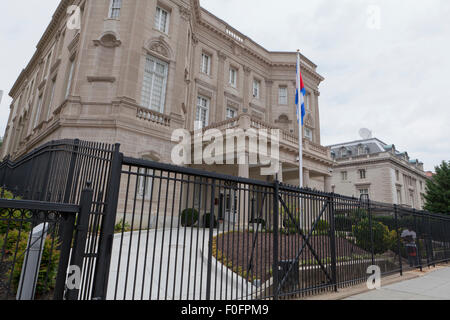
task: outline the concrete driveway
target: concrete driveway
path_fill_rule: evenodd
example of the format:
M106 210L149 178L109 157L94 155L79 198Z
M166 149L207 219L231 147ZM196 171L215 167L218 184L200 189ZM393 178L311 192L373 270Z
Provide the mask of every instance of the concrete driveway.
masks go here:
M346 300L450 300L450 268L446 268L431 272L424 276L410 280L390 285L383 287L379 290L372 291L347 298Z
M206 300L206 277L208 265L208 251L209 235L206 229L190 228L156 230L128 233L121 237L120 233L114 238L107 296L107 300ZM212 269L211 298L219 300L236 300L254 298L251 294L257 292L257 288L212 258ZM216 229L213 236L217 235Z

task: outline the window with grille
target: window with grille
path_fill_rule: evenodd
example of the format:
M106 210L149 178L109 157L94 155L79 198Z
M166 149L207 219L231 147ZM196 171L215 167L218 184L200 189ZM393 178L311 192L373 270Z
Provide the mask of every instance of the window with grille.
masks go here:
M141 102L143 106L151 110L163 113L165 104L165 98L167 82L168 70L168 64L152 56L148 55L146 59L143 82L142 91L142 98Z
M232 87L236 87L237 85L237 70L234 68L230 68L230 77L229 82Z
M210 75L211 67L211 56L205 53L202 53L201 62L201 72L205 74Z
M111 0L110 11L109 18L113 19L117 19L120 17L120 13L122 2L122 0Z
M197 130L207 127L209 122L209 110L210 100L207 98L200 96L198 98L196 115L195 128Z
M253 83L253 97L259 99L260 97L260 85L261 85L260 81L256 80L254 80Z
M160 7L157 7L156 9L155 24L155 28L160 31L164 33L168 33L169 29L169 23L170 13Z
M288 103L288 91L287 87L280 87L279 90L279 104L282 105L287 105Z

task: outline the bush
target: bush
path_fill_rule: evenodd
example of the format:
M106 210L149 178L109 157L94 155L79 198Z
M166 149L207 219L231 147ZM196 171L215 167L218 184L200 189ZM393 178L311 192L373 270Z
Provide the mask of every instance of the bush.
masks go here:
M318 231L319 233L328 232L330 228L330 227L328 222L324 220L319 220L321 221L318 221L315 231Z
M211 215L210 213L206 213L202 218L202 224L204 228L209 228L212 226L210 225L211 219ZM213 214L213 228L217 228L218 224L216 217Z
M60 246L56 243L53 243L53 238L49 235L46 239L37 280L36 291L36 295L42 295L47 293L52 289L54 289L57 273L60 255L60 251L56 249ZM20 240L12 277L14 289L17 293L24 260L27 255L28 235L25 238ZM13 262L14 257L10 256L8 261Z
M6 254L8 254L12 253L16 250L17 244L18 242L20 246L20 243L24 241L26 242L28 238L29 233L24 231L20 232L20 239L19 236L19 230L10 230L7 235L5 234L0 235L0 249L1 253L4 248Z
M352 211L351 211L349 215L353 225L358 223L362 221L363 220L368 219L368 214L367 210L363 209L356 209Z
M4 234L11 231L11 230L20 229L28 233L31 229L31 223L27 222L26 217L24 220L24 217L28 216L28 211L24 210L25 211L19 210L15 210L11 212L11 209L0 209L0 234ZM0 188L0 196L3 192L3 199L12 199L14 198L12 193L6 190L5 189L4 193L2 188ZM20 199L19 197L15 199Z
M191 227L195 225L198 221L199 217L199 214L197 210L193 209L186 209L182 212L181 217L181 225L184 227Z
M266 228L266 221L264 219L260 218L257 218L252 220L248 223L253 224L259 224L261 225L263 230Z
M373 239L373 248L375 254L381 254L391 249L391 244L390 233L388 227L381 223L376 221L372 221ZM359 247L368 252L372 251L370 224L369 219L364 219L353 227L353 233L356 239L356 243Z
M344 215L336 215L335 218L335 229L336 231L347 232L352 232L352 219L349 218Z

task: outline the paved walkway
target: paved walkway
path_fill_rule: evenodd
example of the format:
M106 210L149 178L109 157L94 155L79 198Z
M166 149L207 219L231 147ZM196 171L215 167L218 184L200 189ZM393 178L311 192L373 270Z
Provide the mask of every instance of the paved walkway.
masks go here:
M418 278L390 285L383 287L379 290L375 290L348 298L345 300L450 300L450 268L446 268L444 269L440 269Z

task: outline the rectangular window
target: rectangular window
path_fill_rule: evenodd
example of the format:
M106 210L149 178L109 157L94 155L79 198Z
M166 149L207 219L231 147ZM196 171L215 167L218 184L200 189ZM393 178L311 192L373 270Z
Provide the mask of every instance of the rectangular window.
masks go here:
M279 104L282 105L287 105L288 103L288 88L286 87L280 87L279 90Z
M168 64L149 55L146 58L142 90L142 95L141 102L143 106L149 109L162 113L164 112L166 90L168 73Z
M202 52L201 63L201 72L205 74L210 75L211 65L211 56L207 54L203 53Z
M47 115L46 119L48 120L49 119L51 115L52 107L54 96L56 84L56 81L54 80L52 80L51 89L50 97L47 109Z
M360 171L359 169L359 174L361 180L366 179L366 171L365 169L361 169Z
M307 128L305 128L305 138L311 141L312 143L313 139L313 134L311 129Z
M140 198L145 198L143 199L150 200L151 198L153 185L153 181L154 171L150 169L142 168L139 169L138 188L138 194Z
M235 109L231 108L227 108L226 117L227 121L228 119L232 119L236 117L237 115L237 113Z
M170 15L169 12L159 7L156 8L155 24L155 28L160 31L164 33L168 33L169 29L169 19Z
M253 97L259 99L260 97L260 83L261 85L260 81L256 80L254 80L253 83Z
M369 195L369 189L361 189L359 190L360 194L361 195Z
M207 127L209 123L209 110L210 100L207 98L200 96L198 97L197 108L196 113L195 130L198 130Z
M396 170L396 181L399 181L400 177L399 176L399 172L400 171Z
M341 172L342 181L347 181L348 179L348 173L346 171L342 171L344 172Z
M305 97L305 109L309 111L311 110L311 96L310 94L306 94Z
M122 0L111 0L110 9L109 18L113 19L117 19L120 17L120 13L122 2Z
M237 70L233 68L230 68L230 76L229 83L232 87L236 88L237 84Z
M400 204L398 205L402 204L401 190L397 189L397 204Z
M39 120L40 118L43 99L43 95L40 95L38 99L36 111L33 127L34 128L39 124Z
M74 70L75 60L71 61L71 63L68 78L67 82L65 96L65 100L69 96L72 83L73 74Z

